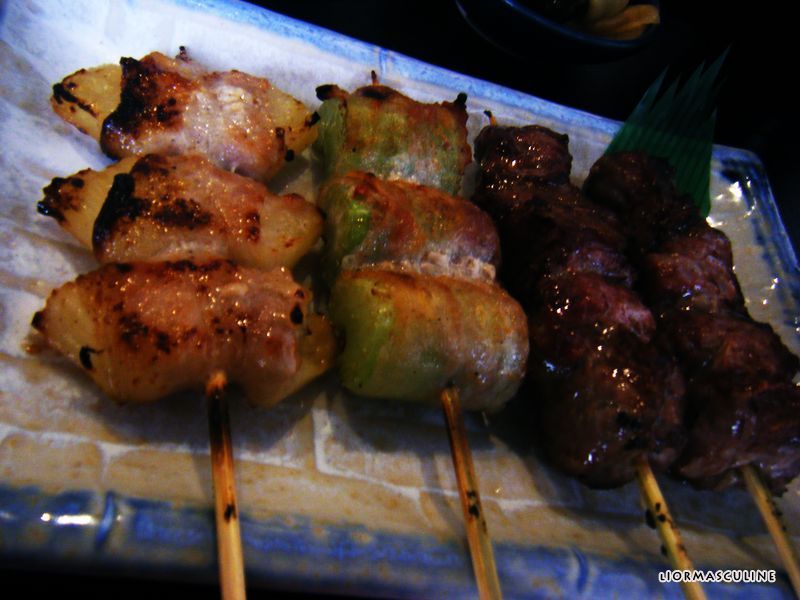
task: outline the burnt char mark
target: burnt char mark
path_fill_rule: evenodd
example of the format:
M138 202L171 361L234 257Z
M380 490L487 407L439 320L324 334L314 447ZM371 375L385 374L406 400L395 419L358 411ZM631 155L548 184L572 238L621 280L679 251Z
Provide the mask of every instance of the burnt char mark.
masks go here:
M347 93L336 85L332 84L327 84L316 87L316 95L319 100L323 101L335 98L342 99L346 99Z
M118 322L120 334L120 338L123 343L135 350L139 349L140 340L147 338L150 332L149 327L142 322L137 313L126 313L119 318Z
M31 322L31 326L35 329L39 331L43 331L43 327L44 311L37 311L33 316Z
M224 513L224 521L229 522L232 520L236 519L237 515L236 507L234 503L229 503L226 507Z
M43 189L45 195L43 199L37 203L37 210L40 214L54 218L60 223L65 221L64 211L69 210L73 210L76 208L71 197L64 189L68 182L65 178L55 177L50 184Z
M457 95L457 96L453 104L460 107L466 107L467 98L467 94L463 92L462 92Z
M164 156L156 154L148 154L137 161L130 171L131 175L158 175L164 177L170 176L170 162L168 158Z
M318 112L315 111L306 119L305 124L308 128L314 125L318 122L319 122L321 117L320 116Z
M297 325L302 325L304 317L302 309L299 304L295 304L295 305L290 313L291 322Z
M360 96L380 101L385 101L397 93L385 86L379 85L373 85L360 88L356 93Z
M146 202L133 196L135 184L134 179L130 174L118 174L114 178L111 188L94 224L92 239L93 246L96 250L102 248L111 237L120 222L125 219L136 220L147 208Z
M98 115L91 105L82 101L73 94L62 83L54 84L52 88L53 93L53 97L58 104L66 102L76 105L77 107L95 117Z
M151 337L156 349L165 354L169 354L176 344L166 332L152 328L142 322L138 314L134 312L130 312L121 316L118 321L120 333L120 339L131 348L139 351L141 342Z
M255 211L250 211L245 216L245 235L248 240L254 243L258 242L260 238L261 228L260 217L259 213Z
M116 157L113 150L108 144L121 133L136 137L141 127L146 127L149 122L163 128L174 128L180 125L182 110L174 95L174 91L185 87L190 81L173 71L162 70L151 57L147 57L140 61L133 58L125 57L119 61L122 68L122 85L119 105L105 120L101 137L101 145L107 154Z
M178 273L190 272L194 273L207 274L226 268L236 271L236 268L233 262L225 260L215 260L208 262L199 264L188 260L182 260L178 261L163 263L163 267L165 271L170 271Z
M156 331L155 334L156 348L165 354L169 354L172 346L172 342L169 335L162 331Z
M177 198L169 202L159 205L157 209L152 212L152 218L161 225L192 230L199 227L208 225L212 220L212 214L206 211L195 201L191 199Z
M88 346L81 346L79 353L79 359L81 364L85 369L89 370L93 369L91 358L91 354L97 354L99 351Z

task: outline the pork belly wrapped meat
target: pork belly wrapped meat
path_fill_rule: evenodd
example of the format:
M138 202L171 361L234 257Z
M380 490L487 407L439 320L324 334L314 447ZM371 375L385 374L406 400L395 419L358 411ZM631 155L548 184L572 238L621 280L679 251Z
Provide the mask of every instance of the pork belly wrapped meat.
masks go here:
M316 137L315 116L299 101L272 85L268 80L238 71L208 72L195 62L183 50L174 60L156 51L140 59L122 58L119 65L107 65L77 71L53 87L52 106L59 116L96 139L107 156L118 159L128 156L153 153L168 154L201 154L221 168L263 181L269 180L285 163L311 144Z
M738 480L738 467L752 463L761 469L775 493L800 472L800 391L791 381L798 371L798 361L768 324L754 322L748 313L734 271L730 243L725 234L708 226L688 199L677 192L670 168L662 161L641 154L625 153L602 157L593 167L583 189L593 200L614 209L629 228L642 278L642 294L659 318L659 326L669 338L687 379L686 424L690 440L675 466L676 472L701 487L722 488Z
M439 393L449 385L456 385L465 410L497 411L513 396L523 379L528 350L526 321L520 306L493 281L499 254L499 241L490 217L468 201L431 188L400 181L383 181L370 174L353 172L330 182L322 190L320 203L325 207L328 275L333 282L329 314L342 342L338 373L344 386L358 394L371 397L439 403Z
M385 263L401 264L412 270L456 270L473 273L477 277L492 281L500 259L499 239L491 218L467 200L449 195L436 189L402 181L384 181L371 174L360 172L352 172L327 182L320 193L319 204L326 213L325 240L325 264L327 277L331 282L341 269Z
M485 128L476 139L476 156L481 168L474 201L494 216L500 231L504 260L501 277L523 304L529 320L531 353L527 392L534 405L535 423L542 449L551 462L592 487L610 487L623 484L635 478L635 461L645 457L657 467L666 468L676 457L685 440L682 424L684 382L676 362L657 335L654 316L631 287L636 274L626 256L626 234L612 211L589 201L568 181L571 164L567 137L537 126L507 127L493 125Z
M381 85L366 86L349 93L334 85L325 85L317 88L317 95L323 102L318 110L320 131L316 146L323 160L325 177L345 175L351 171L370 172L382 179L401 180L437 188L451 194L459 193L465 166L471 161L470 147L467 142L465 97L461 95L456 101L430 104L415 101L388 87Z
M100 263L148 260L152 261L224 257L245 265L268 269L283 266L291 267L316 244L322 229L322 218L315 206L294 194L279 196L271 193L263 184L216 167L206 159L197 155L183 156L147 155L141 158L129 157L101 171L85 170L65 178L57 178L44 190L45 198L37 204L39 212L54 218L94 254Z
M218 260L207 262L130 263L107 265L53 291L46 304L33 318L33 325L52 346L82 368L107 395L121 401L150 402L177 391L202 388L212 373L222 369L230 381L241 385L252 403L271 406L326 370L332 362L334 345L330 324L310 311L311 292L294 282L286 269L261 271Z
M497 285L455 277L425 275L418 273L367 268L342 272L331 291L330 316L344 343L339 360L340 377L344 386L359 394L372 397L439 403L439 393L449 385L457 386L464 409L492 412L500 409L516 392L524 375L528 349L525 316L518 304Z
M329 313L343 348L338 361L340 378L345 388L368 397L439 403L441 391L454 384L465 410L497 411L517 391L524 373L528 350L526 321L520 306L494 282L500 258L499 240L491 218L467 200L453 195L458 191L465 165L471 160L466 138L466 111L463 96L453 103L429 104L417 102L385 86L373 85L348 93L334 86L323 86L316 91L323 102L317 147L322 156L326 177L318 201L325 214L325 260L327 279L332 282Z

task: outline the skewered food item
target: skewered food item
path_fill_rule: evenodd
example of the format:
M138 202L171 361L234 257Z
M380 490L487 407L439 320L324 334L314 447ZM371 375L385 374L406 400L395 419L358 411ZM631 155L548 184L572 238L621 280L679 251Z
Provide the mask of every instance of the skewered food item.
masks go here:
M386 86L373 84L349 93L334 85L324 85L317 88L317 97L324 101L318 110L320 131L316 146L322 157L325 177L345 175L351 171L370 172L383 179L397 179L437 188L451 194L459 193L465 166L472 160L466 136L466 96L460 95L453 103L426 104L413 100Z
M324 270L330 282L341 269L384 263L403 263L408 269L444 272L464 271L489 281L493 280L500 258L499 240L491 218L471 203L432 188L401 181L384 181L368 173L352 172L327 182L321 191L318 203L326 213Z
M509 257L501 277L524 306L529 318L531 353L528 377L538 393L534 409L539 437L546 455L555 465L594 487L613 487L636 478L636 464L645 458L663 469L674 460L683 443L681 422L684 382L673 358L663 349L652 314L631 287L634 272L625 255L625 236L612 212L588 201L568 182L572 159L568 151L568 138L538 126L508 127L489 125L477 137L475 151L481 170L474 201L494 216L499 227L504 257Z
M327 320L309 312L310 291L295 283L285 269L261 271L218 260L207 262L128 263L104 266L53 291L44 309L34 315L32 324L52 346L81 367L107 395L122 401L149 402L180 390L201 388L213 373L222 369L230 380L241 385L253 403L270 407L326 370L333 357L333 336Z
M471 160L466 138L466 96L461 93L454 104L423 105L377 83L373 72L373 84L348 95L334 86L323 86L316 91L323 101L319 145L328 181L335 178L320 196L327 211L328 269L330 277L342 268L331 294L331 316L344 341L338 368L344 385L358 394L411 401L438 400L443 408L477 585L481 598L501 598L500 586L463 422L460 396L469 410L497 410L518 390L528 354L526 323L521 308L494 283L494 265L483 261L497 259L497 239L486 219L460 199L414 185L419 184L454 194L459 190L464 167ZM429 267L448 276L426 275ZM490 272L486 284L477 280Z
M415 401L438 402L438 394L450 384L458 388L465 410L497 411L515 393L523 378L527 353L525 316L518 304L497 285L447 276L427 276L414 273L366 268L353 271L344 271L335 283L331 296L330 315L344 341L344 348L339 358L341 381L346 388L366 396Z
M316 136L315 118L302 103L270 84L268 80L237 71L208 72L191 60L183 48L175 60L155 51L141 59L122 58L119 65L106 65L90 69L81 69L54 86L51 104L60 117L97 140L105 153L114 159L151 153L172 154L202 154L217 166L263 181L269 180L285 163L311 144Z
M201 156L179 156L147 155L141 158L129 157L101 171L85 170L65 178L57 178L44 190L45 198L37 204L39 212L54 218L94 254L101 263L146 260L150 261L225 257L242 264L268 269L280 266L291 267L314 246L322 230L322 217L314 206L295 194L275 196L261 183L217 168Z
M800 390L791 382L800 364L768 324L754 322L748 313L733 269L731 246L725 234L710 227L701 217L689 198L681 196L674 187L673 173L666 163L641 154L623 153L602 157L593 167L584 187L586 194L616 211L629 227L637 262L643 274L642 291L675 349L687 379L686 423L690 439L675 466L677 473L701 487L722 488L738 480L740 466L757 464L775 493L800 472Z
M496 411L515 394L523 378L527 356L527 328L523 311L493 280L499 254L498 239L489 217L465 200L433 189L397 181L381 181L369 174L353 172L328 184L321 193L321 204L327 209L326 234L329 279L337 275L330 298L330 316L345 345L338 361L342 385L364 396L419 401L435 401L449 382L458 388L466 409Z

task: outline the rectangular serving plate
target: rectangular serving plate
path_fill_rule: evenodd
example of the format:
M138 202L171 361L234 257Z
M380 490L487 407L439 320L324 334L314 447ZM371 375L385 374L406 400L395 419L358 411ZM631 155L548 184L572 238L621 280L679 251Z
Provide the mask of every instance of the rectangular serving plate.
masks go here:
M467 92L470 140L487 123L482 111L490 109L502 124L538 123L569 134L575 182L580 182L620 124L460 75L238 1L136 0L125 2L10 1L0 7L0 141L3 178L0 182L0 367L4 383L0 402L0 558L46 568L73 566L98 572L214 579L216 570L207 430L202 399L186 395L149 406L119 406L109 401L62 359L27 352L30 318L55 287L94 267L92 258L34 208L50 178L109 164L94 143L57 119L48 106L51 85L75 70L158 50L171 55L186 45L192 58L212 69L236 69L265 76L309 105L316 107L315 86L331 82L349 90L368 83L373 69L381 81L422 101L440 101ZM376 402L346 396L331 375L270 411L233 399L232 420L248 582L255 586L388 597L466 597L476 595L442 416L437 408ZM635 484L611 491L592 491L548 468L537 457L512 407L489 420L470 415L467 424L504 594L508 599L547 596L681 596L677 584L660 585L656 574L667 568L656 534L645 525ZM800 291L797 262L758 159L738 149L714 148L711 222L732 237L737 271L754 318L770 322L795 353L800 347L797 319ZM662 477L662 483L695 562L702 568L776 568L780 565L753 505L743 491L700 492ZM307 152L271 186L315 197L314 158ZM714 597L792 597L781 576L776 584L708 585ZM800 489L796 481L781 501L790 528L800 522Z

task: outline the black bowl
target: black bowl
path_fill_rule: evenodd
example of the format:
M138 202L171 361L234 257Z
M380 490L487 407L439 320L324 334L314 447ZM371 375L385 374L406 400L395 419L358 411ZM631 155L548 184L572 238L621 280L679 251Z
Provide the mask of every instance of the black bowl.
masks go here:
M657 25L649 26L640 37L629 40L617 40L591 34L545 17L516 0L455 0L464 18L476 31L495 45L517 56L559 60L588 63L615 60L633 53L650 43L659 30ZM659 5L656 0L641 3Z

